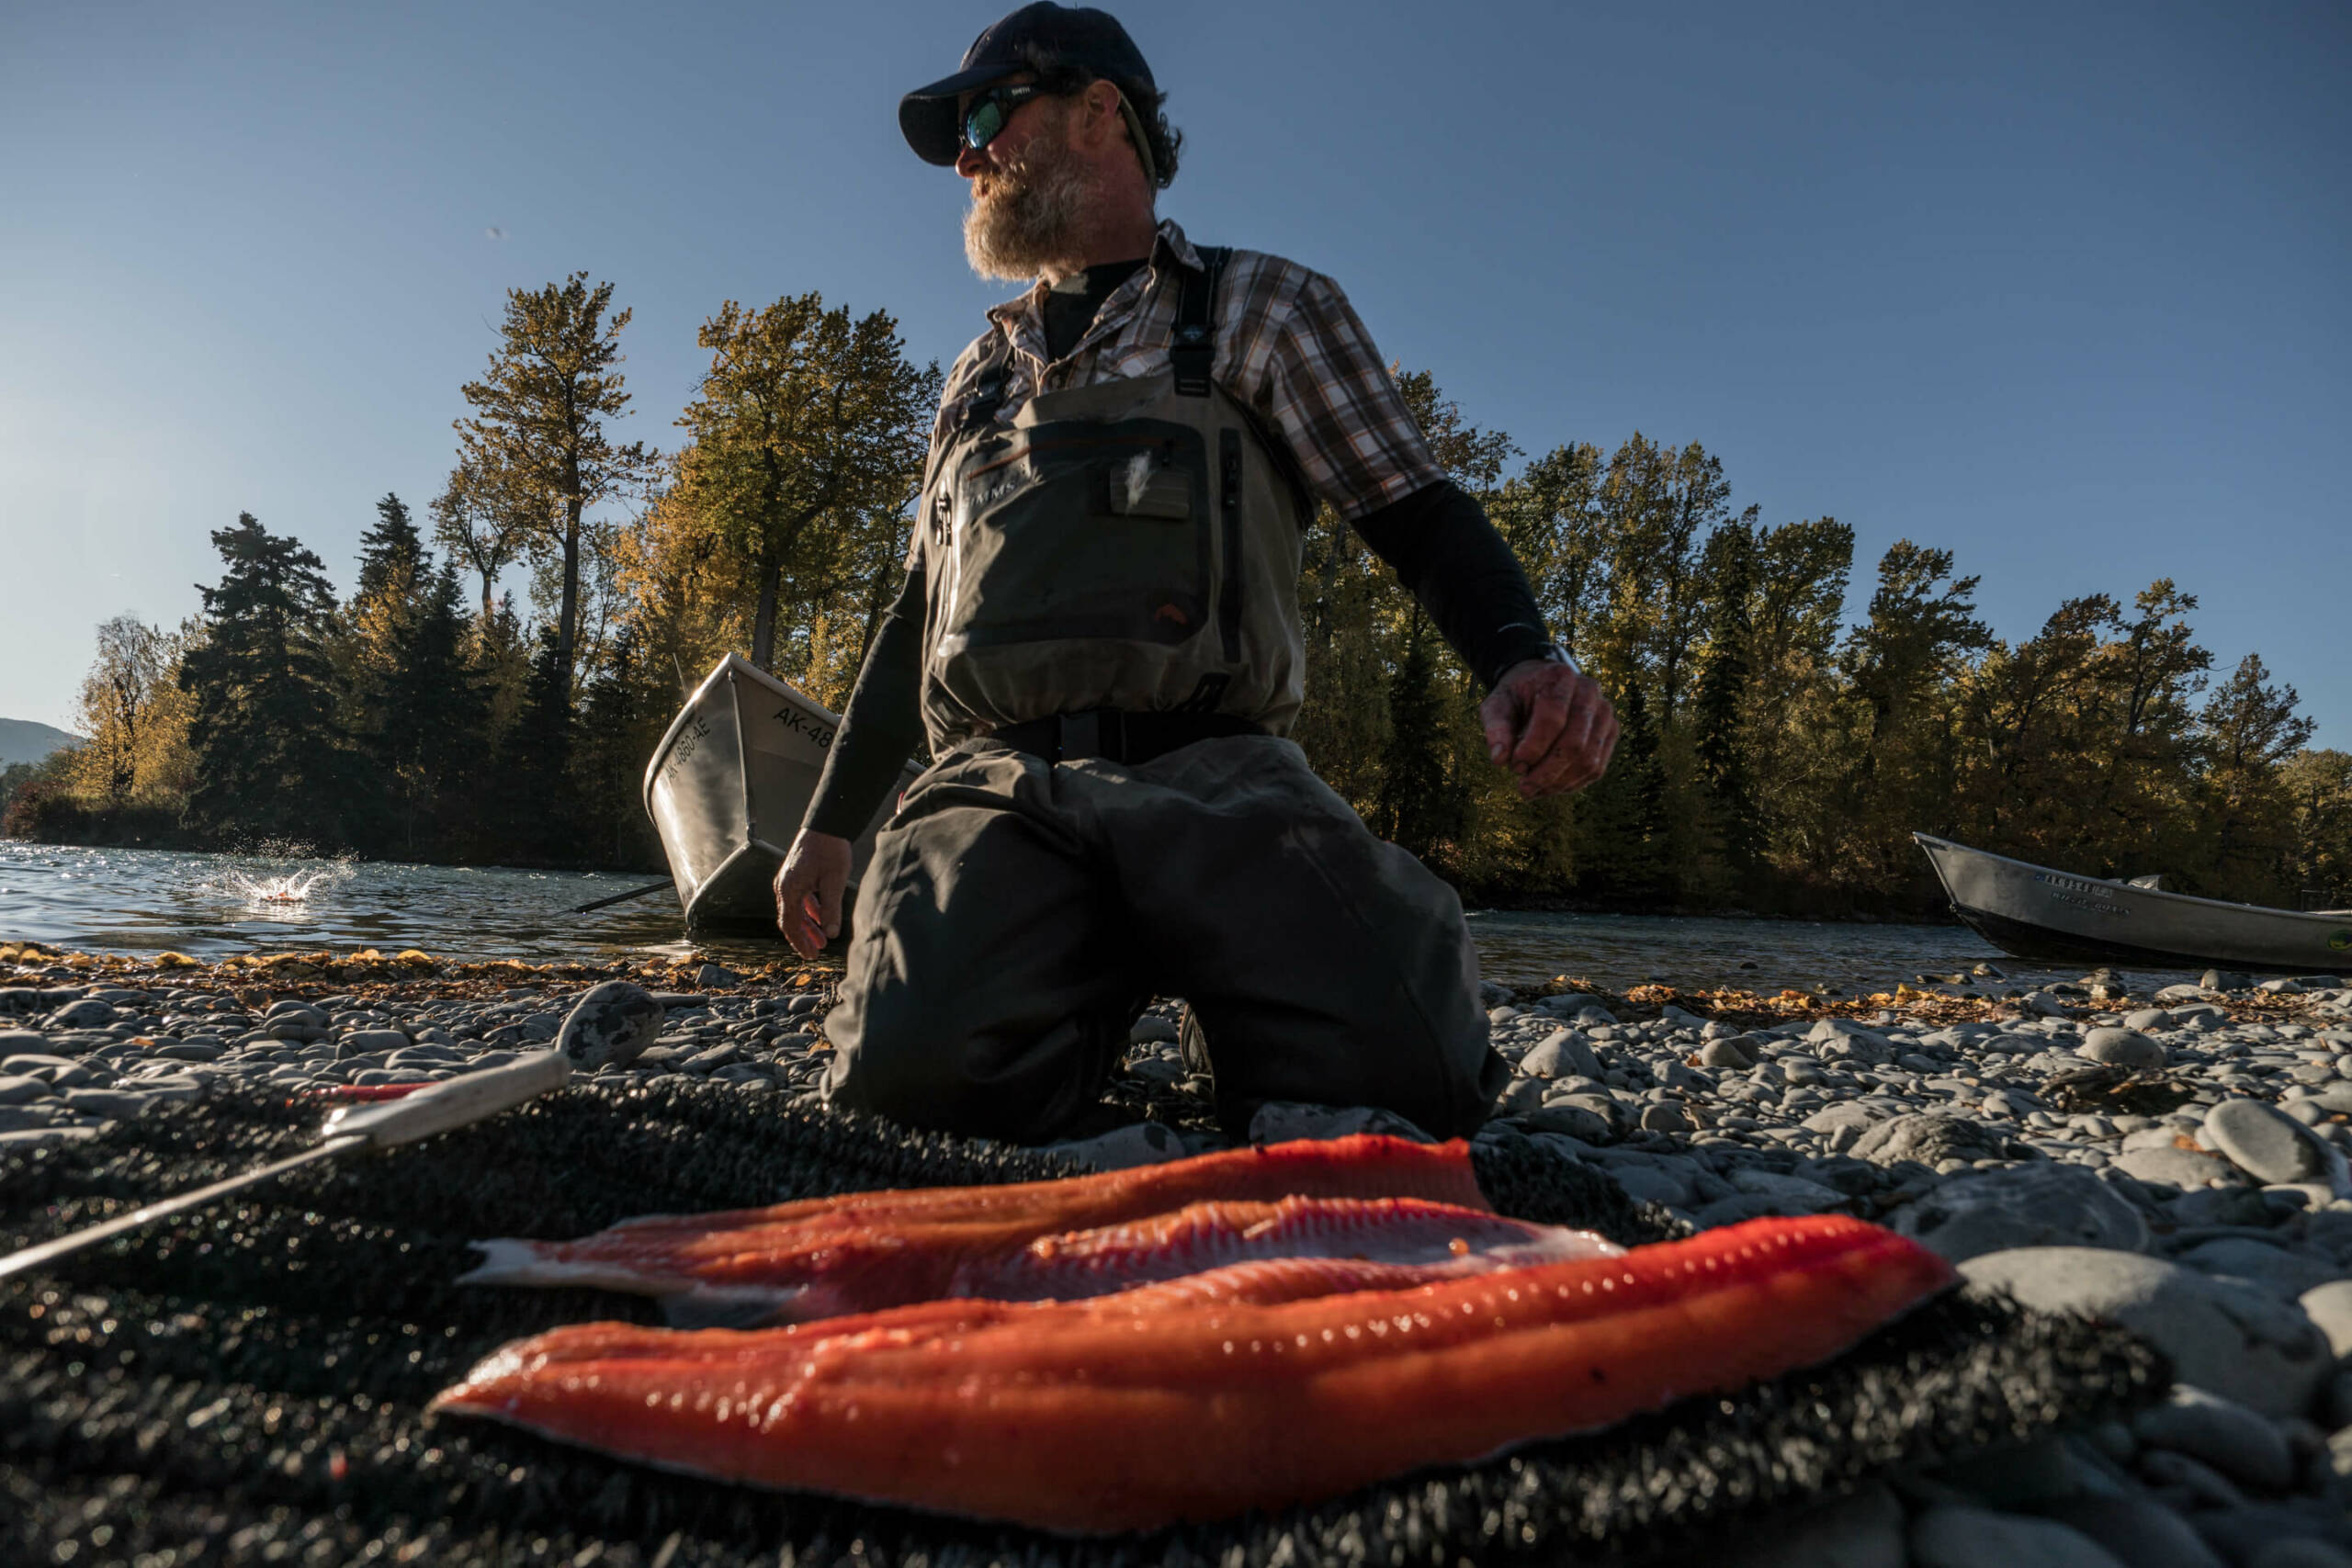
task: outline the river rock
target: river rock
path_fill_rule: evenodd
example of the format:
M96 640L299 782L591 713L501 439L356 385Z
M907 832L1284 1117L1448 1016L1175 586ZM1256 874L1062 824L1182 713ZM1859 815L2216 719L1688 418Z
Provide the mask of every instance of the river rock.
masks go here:
M1677 1175L1654 1166L1625 1164L1611 1166L1610 1173L1623 1189L1636 1200L1679 1208L1687 1206L1692 1197L1689 1184Z
M100 1089L73 1089L65 1091L62 1098L64 1105L76 1113L121 1120L135 1119L151 1108L153 1102L146 1095Z
M1340 1107L1275 1100L1263 1103L1255 1112L1250 1124L1250 1142L1258 1145L1305 1139L1333 1139L1361 1134L1385 1134L1427 1144L1434 1141L1424 1130L1391 1111L1368 1107Z
M2192 1386L2175 1386L2165 1403L2142 1412L2132 1422L2132 1432L2144 1444L2195 1457L2238 1482L2268 1492L2286 1492L2294 1479L2294 1459L2285 1437L2272 1420L2239 1404Z
M2143 1495L2087 1495L2049 1505L2041 1511L2049 1517L2082 1533L2131 1568L2229 1568L2179 1514Z
M45 1028L53 1031L104 1028L115 1022L119 1015L114 1007L103 1001L86 998L61 1007L45 1021Z
M2113 1166L2139 1181L2167 1183L2192 1190L2217 1179L2234 1179L2237 1174L2233 1167L2213 1156L2172 1146L2128 1150L2116 1156Z
M1046 1145L1040 1153L1067 1155L1098 1170L1124 1169L1181 1157L1187 1152L1178 1134L1160 1123L1140 1122L1128 1124L1095 1137Z
M1178 1042L1180 1034L1179 1025L1173 1021L1155 1014L1145 1014L1135 1021L1127 1032L1130 1044L1167 1043Z
M1936 1504L1914 1517L1909 1529L1911 1561L1921 1568L2126 1568L2115 1557L2086 1537L2063 1524L1957 1504Z
M1912 1159L1929 1166L1949 1158L1973 1160L2006 1157L2008 1142L1998 1133L1968 1119L1928 1111L1897 1116L1867 1130L1845 1153L1883 1166Z
M1560 1134L1591 1145L1608 1142L1614 1134L1614 1122L1581 1106L1560 1102L1543 1104L1519 1116L1531 1131Z
M1842 1019L1823 1019L1815 1023L1804 1038L1815 1046L1815 1054L1825 1061L1838 1061L1867 1066L1882 1066L1894 1060L1894 1051L1887 1037Z
M1604 1074L1600 1063L1585 1040L1570 1029L1555 1030L1527 1054L1519 1066L1521 1073L1545 1079L1577 1076L1598 1079Z
M51 1097L56 1091L51 1083L41 1078L26 1076L0 1076L0 1106L17 1105Z
M1972 1290L2005 1293L2034 1311L2074 1313L2115 1323L2153 1341L2171 1358L2179 1380L2272 1416L2297 1415L2306 1407L2334 1366L2326 1339L2299 1308L2245 1286L2210 1278L2188 1267L2133 1253L2069 1247L2041 1247L1985 1254L1959 1265Z
M2299 1298L2299 1303L2327 1339L2335 1357L2352 1366L2352 1279L2343 1279L2313 1288Z
M2294 1301L2307 1292L2342 1276L2342 1270L2332 1261L2243 1235L2212 1239L2177 1255L2178 1260L2209 1274L2242 1280L2285 1300Z
M2343 1161L2307 1128L2262 1102L2233 1098L2215 1105L2203 1122L2207 1139L2240 1168L2262 1183L2327 1181L2333 1185L2341 1179Z
M627 980L613 980L594 987L572 1007L557 1037L557 1046L571 1061L575 1071L590 1072L606 1066L626 1066L639 1058L662 1032L666 1010L652 994Z
M390 1029L352 1030L337 1041L337 1058L390 1053L410 1048L412 1044L410 1037L399 1030Z
M2078 1166L2036 1164L1952 1177L1924 1197L1894 1212L1892 1227L1955 1263L1989 1253L2027 1247L2074 1246L2139 1252L2149 1243L2148 1224L2137 1208L2086 1168Z
M1899 1501L1883 1483L1874 1483L1848 1497L1782 1518L1769 1518L1743 1527L1737 1547L1724 1562L1725 1568L1905 1568L1905 1517Z
M2138 1071L2163 1067L2167 1057L2164 1046L2130 1028L2102 1027L2091 1029L2076 1053L2089 1060L2132 1071Z
M1743 1070L1754 1067L1756 1058L1738 1037L1719 1037L1707 1041L1697 1054L1700 1065L1709 1068Z
M2352 1549L2306 1536L2264 1540L2245 1562L2245 1568L2352 1568Z

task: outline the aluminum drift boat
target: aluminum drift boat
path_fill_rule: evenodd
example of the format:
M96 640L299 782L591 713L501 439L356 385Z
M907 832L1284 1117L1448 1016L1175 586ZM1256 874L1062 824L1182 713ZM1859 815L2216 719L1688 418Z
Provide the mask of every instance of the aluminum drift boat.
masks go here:
M800 824L840 724L840 716L791 685L730 652L714 668L676 716L647 765L643 801L661 838L689 931L743 930L777 937L771 881ZM871 857L876 832L895 805L895 791L855 840L853 888ZM919 771L910 762L900 787Z
M2077 875L1989 853L1919 832L1912 835L1927 852L1961 920L2008 953L2026 959L2101 962L2148 969L2220 968L2300 975L2337 973L2352 963L2352 910L2297 912L2198 897L2136 884Z

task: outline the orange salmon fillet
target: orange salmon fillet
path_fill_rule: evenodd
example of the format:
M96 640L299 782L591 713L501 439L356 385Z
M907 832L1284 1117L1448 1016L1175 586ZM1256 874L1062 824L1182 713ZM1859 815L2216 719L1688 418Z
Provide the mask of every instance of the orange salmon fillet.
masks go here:
M995 1186L887 1190L799 1201L762 1209L635 1219L572 1242L498 1239L479 1244L486 1261L464 1279L472 1283L521 1285L591 1285L628 1292L750 1303L777 1319L801 1321L926 1300L956 1292L958 1270L984 1269L1040 1238L1139 1222L1203 1202L1272 1202L1287 1198L1419 1199L1490 1213L1491 1207L1477 1187L1466 1142L1430 1145L1392 1137L1362 1134L1224 1151L1158 1165L1071 1179Z
M827 1493L1076 1534L1140 1529L1319 1499L1426 1465L1470 1462L1533 1438L1596 1428L1697 1393L1722 1392L1828 1359L1954 1280L1950 1265L1905 1238L1848 1217L1755 1221L1612 1257L1534 1266L1404 1289L1377 1289L1382 1266L1317 1260L1251 1264L1096 1300L1036 1304L948 1300L784 1329L685 1333L600 1323L560 1329L503 1348L433 1402L436 1411L489 1417L629 1460L739 1483ZM1345 1290L1295 1299L1301 1269L1323 1272L1305 1288ZM1350 1289L1350 1269L1376 1286Z

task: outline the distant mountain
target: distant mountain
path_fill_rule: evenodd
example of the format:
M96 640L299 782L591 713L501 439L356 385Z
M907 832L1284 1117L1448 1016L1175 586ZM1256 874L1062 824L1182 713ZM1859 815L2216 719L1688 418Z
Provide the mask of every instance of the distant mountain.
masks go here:
M60 748L78 745L82 738L39 722L0 718L0 767L24 762L36 762Z

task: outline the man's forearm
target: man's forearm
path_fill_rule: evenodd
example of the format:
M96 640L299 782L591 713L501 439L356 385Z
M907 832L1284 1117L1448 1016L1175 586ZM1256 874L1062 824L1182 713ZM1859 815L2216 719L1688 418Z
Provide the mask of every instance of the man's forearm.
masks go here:
M1452 483L1441 481L1357 521L1357 532L1426 608L1449 644L1488 691L1513 665L1543 656L1551 640L1521 563L1475 499Z
M925 575L919 570L910 572L899 594L881 620L801 826L806 829L852 840L859 837L894 785L904 764L921 740L920 686Z

